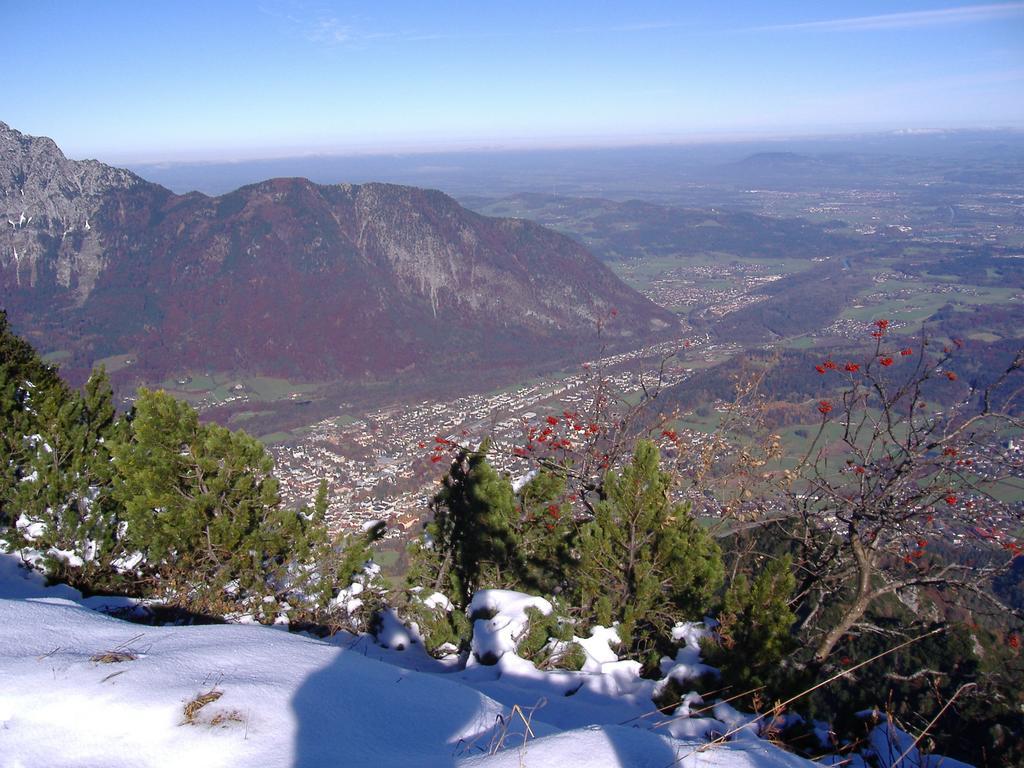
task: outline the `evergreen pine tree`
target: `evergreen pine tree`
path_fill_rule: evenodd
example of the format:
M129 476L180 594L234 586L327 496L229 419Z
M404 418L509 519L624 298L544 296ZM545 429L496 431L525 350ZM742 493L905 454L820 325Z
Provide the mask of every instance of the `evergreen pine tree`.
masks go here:
M560 594L569 583L577 565L576 553L577 531L570 505L564 501L566 486L565 477L544 467L536 476L522 486L516 496L517 501L516 514L512 522L512 536L515 543L516 557L506 579L502 583L493 585L546 596Z
M460 449L431 506L433 518L427 525L423 537L410 546L410 569L407 575L410 597L406 612L418 626L430 651L447 644L464 647L468 642L471 628L465 613L475 592L485 588L510 589L550 595L562 590L575 564L573 545L575 533L569 507L561 500L565 491L564 479L545 470L515 493L508 477L497 472L486 460L487 442L477 450ZM429 608L422 600L438 592L451 601L450 609L436 604Z
M796 584L791 558L786 556L769 561L751 583L744 574L738 574L726 591L719 617L719 642L704 644L705 661L721 670L723 683L736 692L779 682L780 662L797 646L791 630L797 618L789 606Z
M5 311L0 310L0 527L13 526L23 511L16 497L21 491L20 484L23 479L31 476L30 460L35 456L37 441L34 436L40 434L39 409L49 400L63 401L70 396L71 392L58 376L55 368L43 362L31 346L11 331Z
M625 647L634 655L651 661L658 651L669 651L671 629L678 620L699 619L709 610L713 598L724 578L720 548L690 514L687 504L673 504L669 499L670 476L659 469L659 449L649 441L638 441L631 463L620 473L608 473L603 484L605 498L596 505L594 518L581 528L578 602L585 618L599 624L619 623L618 631Z
M195 410L163 393L141 390L132 415L117 420L109 380L102 368L93 372L82 393L72 391L27 343L11 332L5 314L0 312L0 534L12 544L40 554L50 576L88 591L117 588L165 598L190 610L214 613L250 609L261 619L272 619L278 608L274 596L323 605L365 564L373 531L331 542L325 529L326 488L322 489L313 511L283 509L269 458L261 444L243 433L200 423ZM122 573L127 559L132 562L131 573Z
M31 451L25 454L25 468L29 471L16 488L15 503L28 520L42 523L42 532L30 542L33 547L47 553L50 576L85 590L113 588L117 581L111 562L121 554L117 539L119 509L112 496L113 469L108 446L116 431L112 389L105 372L101 367L88 380L83 394L54 388L38 404Z
M11 333L5 315L0 312L0 447L5 460L0 468L0 525L12 526L5 536L16 547L28 546L42 554L49 576L87 590L112 587L110 563L117 553L116 540L117 514L111 498L112 467L105 441L114 434L115 417L112 392L105 372L100 368L90 377L83 394L70 390L57 375L56 369L43 363L28 343Z
M382 522L358 532L348 533L332 540L327 527L328 489L326 481L321 481L313 507L309 510L305 537L292 549L292 555L300 566L294 580L294 587L309 598L298 614L299 620L311 622L332 631L340 629L355 630L364 629L373 622L375 613L383 607L384 584L378 574L367 571L367 566L372 560L372 543L381 537L385 528ZM341 590L349 587L357 582L362 590L357 594L361 604L357 617L350 614L343 607L332 604Z
M259 611L272 611L273 601L264 600L285 586L293 550L308 552L305 517L298 511L281 508L276 480L271 476L272 461L260 443L243 432L232 432L215 424L201 425L193 408L163 393L140 389L129 434L111 444L116 468L114 497L122 506L126 524L125 547L145 554L139 573L150 588L162 590L169 601L196 611L221 613L236 605Z
M434 591L443 593L461 610L468 606L474 592L483 587L497 585L514 570L516 551L514 524L516 517L516 501L509 480L494 470L486 460L488 446L486 442L478 451L460 450L443 482L443 486L431 503L433 518L425 530L431 542L428 552L432 550L431 563L426 564L427 585Z

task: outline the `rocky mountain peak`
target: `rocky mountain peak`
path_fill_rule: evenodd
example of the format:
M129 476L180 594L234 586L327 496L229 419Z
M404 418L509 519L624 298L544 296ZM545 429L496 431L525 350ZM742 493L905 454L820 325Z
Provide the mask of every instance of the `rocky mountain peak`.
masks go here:
M61 351L69 368L85 371L95 360L113 355L130 357L141 380L158 381L172 373L200 370L243 371L291 378L368 379L413 370L550 363L593 353L599 344L632 343L674 327L675 316L634 292L576 241L532 222L484 217L468 210L440 191L386 184L318 185L304 179L271 179L213 198L197 193L175 195L130 173L92 161L69 161L51 140L31 138L5 127L0 136L0 207L6 214L0 236L0 297L15 324L45 351ZM616 320L598 340L595 327L615 309Z
M104 264L103 244L95 226L99 212L112 189L128 189L147 183L131 172L111 167L94 160L69 160L51 138L28 136L0 122L0 257L0 272L13 269L15 286L35 285L42 279L41 270L52 271L59 285L74 292L77 301L84 302Z
M94 160L77 161L68 159L51 138L28 136L0 122L0 213L20 218L22 213L38 221L42 219L61 219L66 226L84 225L84 215L94 210L99 199L112 188L129 188L143 181L130 171L111 167Z

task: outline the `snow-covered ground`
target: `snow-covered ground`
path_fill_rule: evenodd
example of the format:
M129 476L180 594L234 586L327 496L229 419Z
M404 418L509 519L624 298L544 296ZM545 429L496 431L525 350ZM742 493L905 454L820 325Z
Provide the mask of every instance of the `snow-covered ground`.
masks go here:
M490 595L497 615L477 625L481 643L502 656L494 666L447 664L431 659L416 646L402 651L382 648L367 637L341 637L325 642L275 628L235 625L152 627L129 623L97 612L112 601L104 598L85 599L68 587L45 588L39 576L22 569L11 555L0 555L0 765L32 768L51 766L482 766L487 768L628 766L632 768L735 766L778 768L815 765L789 754L744 729L728 742L707 746L708 736L743 724L742 716L723 704L700 716L667 718L657 714L650 699L652 682L640 680L630 662L618 662L608 647L608 629L582 640L591 658L582 673L543 673L508 651L509 623L519 621L526 605L539 601L511 593ZM696 654L683 649L679 663L699 664ZM915 752L900 768L921 765Z

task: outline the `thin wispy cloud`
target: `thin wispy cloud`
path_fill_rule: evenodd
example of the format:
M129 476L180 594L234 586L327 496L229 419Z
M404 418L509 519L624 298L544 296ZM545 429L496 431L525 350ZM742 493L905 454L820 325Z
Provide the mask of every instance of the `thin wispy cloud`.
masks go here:
M442 32L419 29L404 29L386 30L369 28L364 19L341 17L319 2L303 0L257 5L261 13L283 22L290 32L323 49L363 49L379 43L408 43L447 40L482 40L513 36L509 30L490 29L452 32L447 30ZM562 34L620 33L625 34L652 32L677 28L683 26L678 22L661 19L653 19L609 25L584 26L565 29L536 27L526 30L523 34L557 35Z
M307 37L311 42L331 44L342 44L354 42L352 27L335 18L321 19L311 26L307 32Z
M257 6L260 12L281 22L291 34L300 36L307 41L325 49L364 48L374 43L389 42L414 42L447 39L450 35L412 29L378 30L367 29L355 19L344 19L330 13L322 6L297 0L295 2L272 6L267 5Z
M461 35L427 32L414 30L378 31L364 30L333 17L322 18L311 24L305 25L304 36L310 42L330 48L363 48L376 43L405 43L474 38L495 37L492 33L469 35Z
M575 27L564 29L552 28L543 31L548 34L576 34L607 33L634 33L672 29L681 26L678 22L664 21L647 21L619 24L611 26L596 26L592 25Z
M611 27L608 31L617 32L637 32L668 29L680 26L675 22L653 21L655 22L642 22L626 24L619 26Z
M1019 16L1024 16L1024 2L962 6L941 9L885 14L763 26L749 31L782 31L797 30L820 31L854 31L908 29L944 25L952 25L990 21Z
M396 31L372 31L362 30L335 17L324 17L305 25L304 35L310 42L330 47L354 47L359 48L376 42L414 42L444 40L489 39L508 35L492 31L457 34L424 32L412 30ZM544 34L616 33L638 33L676 28L679 24L672 22L640 22L608 27L582 27L564 30L544 30Z

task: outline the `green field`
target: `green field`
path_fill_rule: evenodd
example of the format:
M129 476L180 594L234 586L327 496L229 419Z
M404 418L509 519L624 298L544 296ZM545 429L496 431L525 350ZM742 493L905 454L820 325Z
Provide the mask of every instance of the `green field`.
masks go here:
M995 499L1004 503L1024 503L1024 478L1009 477L994 483L979 484L980 488L989 494Z
M722 414L716 411L712 411L708 416L704 417L699 416L695 413L688 414L684 417L675 423L678 427L704 433L709 434L719 429L721 424Z
M55 350L41 356L44 362L52 364L58 364L65 361L71 357L71 352L67 350Z
M815 412L816 404L809 402L807 406L808 412L808 421L779 428L774 431L779 435L782 448L782 457L780 461L770 464L767 468L773 470L793 468L807 451L813 439L817 436L821 423ZM707 416L701 417L695 413L691 413L676 421L674 427L710 434L720 429L725 414L712 410ZM833 417L827 421L817 447L835 450L840 447L845 428L834 412ZM877 419L881 415L879 411L871 411L872 415ZM896 430L896 435L905 434L904 430Z
M1004 338L997 334L985 331L976 332L967 334L968 339L992 343L998 341Z
M814 422L800 425L794 425L778 430L783 450L782 459L772 468L790 469L796 466L806 453L820 426L820 422ZM842 445L841 441L844 433L844 426L834 419L826 423L820 440L817 445L816 450L826 448L834 449Z
M136 356L132 353L126 353L103 358L95 362L94 367L103 366L108 373L114 373L123 370L133 363Z
M320 385L316 384L290 382L284 379L261 376L234 376L216 373L210 374L193 373L179 375L161 382L160 387L170 393L192 403L203 401L225 402L230 398L235 398L245 395L250 401L265 402L287 399L293 394L303 395L316 391Z
M806 335L787 339L783 344L783 346L793 349L809 349L815 347L817 344L817 340L812 336Z
M280 431L256 436L259 441L265 445L270 445L285 442L296 439L309 432L312 427L306 426L287 431Z
M772 273L792 274L809 269L814 263L804 259L767 259L745 258L723 253L711 252L693 256L652 256L639 260L613 261L606 263L621 279L635 289L642 290L650 286L651 282L665 277L667 273L680 268L726 265L733 263L766 265ZM700 286L711 289L727 289L733 286L733 281L726 278L702 280Z
M232 426L248 421L263 414L272 413L272 411L261 410L259 411L243 411L235 413L230 417L229 422Z
M864 299L874 293L889 291L907 291L910 295L891 298L868 304L864 300L856 302L862 306L847 307L841 314L841 318L864 322L869 322L880 317L916 326L947 304L966 306L998 304L1011 302L1020 291L1014 288L997 286L970 286L977 294L968 294L948 291L942 292L932 292L936 288L946 287L945 283L938 281L922 284L901 280L889 280L873 284L861 294Z

